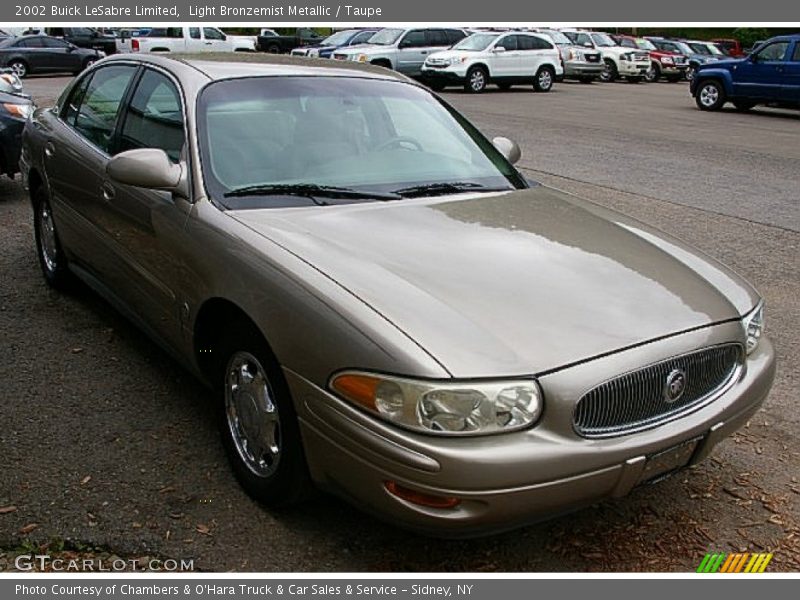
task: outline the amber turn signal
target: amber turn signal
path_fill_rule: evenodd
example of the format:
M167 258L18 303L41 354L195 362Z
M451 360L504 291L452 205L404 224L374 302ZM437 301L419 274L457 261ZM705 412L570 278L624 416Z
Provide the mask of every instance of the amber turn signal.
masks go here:
M384 485L389 492L398 497L411 503L423 506L442 509L449 509L458 506L460 502L459 498L441 496L429 494L410 489L400 485L393 481L386 481Z
M331 383L331 387L338 393L347 399L355 403L375 411L376 407L375 402L376 390L381 381L380 379L366 375L354 374L344 374L335 377Z

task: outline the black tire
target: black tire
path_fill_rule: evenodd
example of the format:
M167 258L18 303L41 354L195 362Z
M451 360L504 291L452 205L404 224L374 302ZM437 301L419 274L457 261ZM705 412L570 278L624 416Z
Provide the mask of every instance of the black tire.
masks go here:
M508 83L497 83L497 87L502 91L507 91L511 89L512 88L512 84Z
M230 325L212 350L219 358L211 375L218 398L219 425L224 447L235 476L245 491L256 500L271 508L280 508L299 503L308 497L313 489L306 462L298 421L289 389L277 360L266 342L251 323ZM229 418L229 406L237 406L234 393L230 390L232 383L232 368L244 359L250 372L262 376L272 412L278 415L272 434L273 445L279 449L277 454L272 456L273 462L267 465L268 471L260 474L253 470L235 438L234 429L243 430L243 425L233 425L234 417ZM232 408L233 414L246 414L247 408L258 403L251 393L247 393L238 406L246 411L239 413L236 408ZM262 436L263 420L255 437ZM262 388L257 383L254 388ZM253 381L261 380L258 376Z
M25 78L29 73L29 68L27 64L24 60L18 59L14 59L7 64L8 68L10 69L21 79Z
M726 96L724 88L718 80L711 79L700 82L697 86L695 96L696 105L702 110L709 111L715 111L720 109L726 101Z
M268 44L265 51L268 53L273 54L280 54L281 52L281 47L277 44L272 43L274 44Z
M661 70L659 65L655 63L651 63L651 69L647 72L645 76L645 80L649 83L654 83L658 82L661 77Z
M34 231L37 254L40 266L46 283L52 288L60 290L68 289L73 280L67 264L67 260L59 239L50 203L49 194L44 186L40 186L33 193L34 223Z
M468 70L466 80L464 87L465 91L472 93L481 93L485 91L489 81L489 76L487 70L481 66L473 66Z
M601 81L606 82L614 82L618 77L618 71L614 62L609 59L605 59L604 62L605 67L603 71L600 76Z
M540 92L545 93L551 91L555 78L555 73L552 68L545 66L539 69L536 74L533 82L533 86L536 92Z
M742 112L746 112L752 109L756 104L756 103L748 101L738 100L732 102L737 111Z

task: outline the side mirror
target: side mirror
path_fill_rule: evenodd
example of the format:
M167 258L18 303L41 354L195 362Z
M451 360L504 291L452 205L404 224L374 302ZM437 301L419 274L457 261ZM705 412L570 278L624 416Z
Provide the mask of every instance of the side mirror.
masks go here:
M505 137L495 137L492 142L496 149L512 164L516 164L520 159L522 155L522 151L517 143Z
M506 48L502 46L497 46L492 49L493 54L494 53L502 53L506 51Z
M109 160L106 167L106 173L113 180L119 183L132 186L173 192L188 198L188 183L185 163L173 164L163 150L155 148L144 148L121 152Z
M583 47L588 48L593 48L593 46L591 42L584 42L582 45Z

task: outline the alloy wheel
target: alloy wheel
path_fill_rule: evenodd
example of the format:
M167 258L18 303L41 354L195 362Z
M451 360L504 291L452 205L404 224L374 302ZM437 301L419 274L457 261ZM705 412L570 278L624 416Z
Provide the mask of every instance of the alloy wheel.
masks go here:
M699 95L699 100L704 107L711 108L715 106L719 100L720 96L719 89L716 84L708 83L701 88Z
M42 257L43 263L48 272L52 274L56 272L58 268L58 262L57 245L55 228L49 204L43 203L39 209L39 244Z

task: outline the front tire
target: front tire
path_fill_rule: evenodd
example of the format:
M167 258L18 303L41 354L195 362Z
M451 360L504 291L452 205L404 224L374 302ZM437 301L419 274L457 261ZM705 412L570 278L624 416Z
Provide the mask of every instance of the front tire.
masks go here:
M698 87L695 98L697 106L702 110L709 111L715 111L720 109L724 104L726 100L725 91L721 83L715 80L709 80L701 83Z
M488 84L488 73L484 67L473 67L468 70L465 86L465 90L470 93L482 93L486 88Z
M645 76L645 80L649 83L654 83L658 82L661 76L661 70L659 65L652 63L650 69Z
M38 258L45 281L51 288L62 290L67 288L71 280L71 275L68 269L67 261L60 242L53 217L49 196L44 186L40 186L33 194L34 214L34 232Z
M614 82L618 76L618 72L615 64L611 59L607 59L603 62L605 66L603 71L600 76L600 79L604 82Z
M25 78L29 74L29 70L26 62L22 60L16 59L7 64L8 66L14 74L21 79Z
M533 86L536 92L549 92L553 86L555 75L554 71L548 67L541 67L534 78Z
M250 496L269 507L278 508L298 503L308 496L312 487L307 467L297 418L289 389L278 363L267 344L251 324L230 327L220 341L215 353L219 356L213 377L221 399L219 410L219 424L225 450L236 478Z

